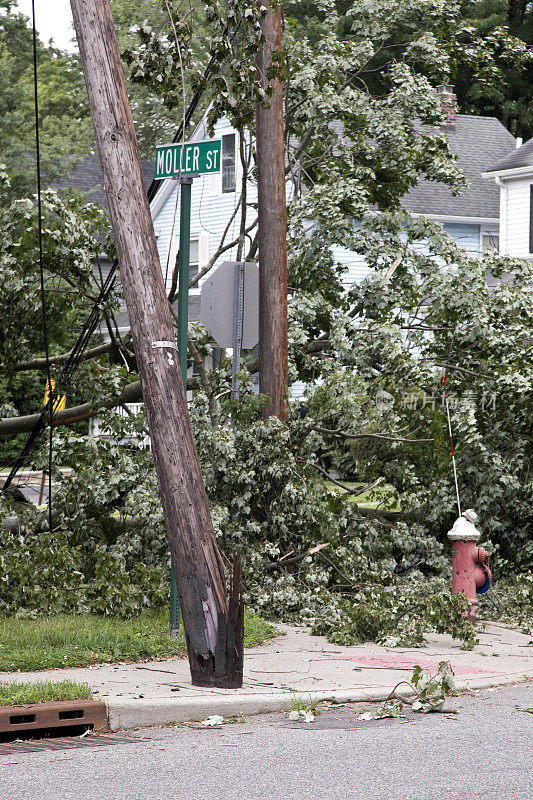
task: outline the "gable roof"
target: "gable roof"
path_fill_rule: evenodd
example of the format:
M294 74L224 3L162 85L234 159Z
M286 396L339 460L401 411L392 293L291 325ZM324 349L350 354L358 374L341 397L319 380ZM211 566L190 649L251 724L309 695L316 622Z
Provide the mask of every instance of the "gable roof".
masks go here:
M521 169L529 167L533 167L533 137L521 146L517 148L506 156L498 161L485 172L489 173L495 173L502 172L513 169Z
M456 115L456 130L447 130L451 151L458 156L458 165L465 174L469 185L460 195L454 197L447 185L423 179L403 198L402 206L413 213L438 217L447 216L499 220L500 191L496 185L483 180L482 173L486 172L487 165L503 159L515 153L516 143L514 138L496 118L482 116Z
M73 188L85 194L88 202L96 202L108 211L108 205L101 165L98 155L87 155L77 164L69 175L63 178L57 183L56 188ZM145 187L148 188L152 181L155 173L155 161L141 161L144 177Z

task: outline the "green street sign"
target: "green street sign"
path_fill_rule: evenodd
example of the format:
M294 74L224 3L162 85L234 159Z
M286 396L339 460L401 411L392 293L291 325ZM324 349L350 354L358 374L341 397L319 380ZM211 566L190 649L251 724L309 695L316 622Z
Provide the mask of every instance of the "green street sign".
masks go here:
M155 179L159 179L196 174L216 173L220 171L221 163L221 140L215 140L183 145L177 144L156 146L156 164Z

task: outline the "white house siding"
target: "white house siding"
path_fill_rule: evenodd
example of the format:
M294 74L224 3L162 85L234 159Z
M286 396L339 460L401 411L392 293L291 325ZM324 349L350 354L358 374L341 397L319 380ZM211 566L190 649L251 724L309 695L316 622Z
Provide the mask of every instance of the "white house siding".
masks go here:
M444 222L443 227L445 231L456 244L473 256L480 255L482 244L482 230L480 224L460 223L448 223ZM429 254L429 246L423 242L412 245L414 250L421 253Z
M530 199L531 186L533 182L533 176L519 177L513 179L505 179L501 188L501 208L502 216L500 225L502 232L500 244L500 252L511 257L526 258L530 256L529 247Z
M455 242L470 254L475 255L480 254L482 247L482 234L489 234L498 235L498 225L484 225L464 223L443 223L444 229ZM347 271L343 276L343 285L347 288L365 278L370 271L363 257L355 254L339 246L335 246L332 250L335 262L347 267ZM426 244L420 243L413 246L413 249L423 253L429 252Z
M336 245L332 247L332 254L335 262L348 269L342 276L343 287L348 288L352 285L361 281L369 274L369 269L363 257L353 253L340 246Z

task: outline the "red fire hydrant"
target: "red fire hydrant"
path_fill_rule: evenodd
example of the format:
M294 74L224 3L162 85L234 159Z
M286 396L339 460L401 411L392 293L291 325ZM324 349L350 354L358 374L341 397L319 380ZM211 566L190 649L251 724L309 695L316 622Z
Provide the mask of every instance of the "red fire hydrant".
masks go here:
M456 520L448 536L452 544L452 565L453 575L452 590L454 594L462 592L470 602L470 607L466 615L471 621L476 621L477 594L484 593L490 588L491 574L488 565L489 554L484 548L475 546L480 534L474 524L477 518L476 512L469 508Z

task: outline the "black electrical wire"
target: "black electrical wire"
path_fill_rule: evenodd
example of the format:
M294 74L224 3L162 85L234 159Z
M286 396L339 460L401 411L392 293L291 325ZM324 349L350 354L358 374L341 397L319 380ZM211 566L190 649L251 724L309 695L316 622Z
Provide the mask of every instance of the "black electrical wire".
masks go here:
M85 323L84 327L71 351L63 369L57 378L56 385L61 387L61 391L53 393L55 397L63 393L80 361L87 344L96 329L100 319L99 305L103 302L112 289L114 281L111 271L105 281L96 300L91 313ZM43 411L29 436L22 451L13 463L11 470L2 488L5 493L8 489L19 470L25 464L28 457L32 451L46 425L46 416ZM53 431L53 408L50 404L50 430ZM47 373L49 376L49 364L47 355Z
M119 260L115 259L91 313L83 328L64 368L62 375L68 375L74 365L78 363L87 341L94 332L98 323L94 323L93 314L97 313L99 319L99 306L111 292L115 288L118 265ZM190 124L202 95L201 91L197 90L194 94L180 123L173 138L172 143L177 143L181 141L184 133ZM149 203L153 200L162 184L161 180L153 179L147 191ZM203 83L206 84L209 78L216 57L212 56L203 73ZM232 34L231 39L235 37L241 25L240 20ZM230 26L225 26L224 35L229 34Z
M118 260L115 259L95 301L92 309L75 343L61 372L57 377L56 385L61 387L60 394L69 384L72 376L80 362L84 351L90 339L98 326L101 316L100 307L114 289L117 281ZM43 412L27 440L22 451L14 462L10 472L3 486L3 492L8 489L19 470L26 462L46 425L45 415ZM181 122L173 139L173 143L180 141L191 120L200 100L201 94L198 90L194 95ZM148 190L148 198L151 203L161 185L161 181L153 179ZM212 62L211 60L204 73L204 79L208 77ZM53 410L51 406L50 425L53 425ZM47 373L49 373L48 352L47 354Z
M63 394L80 362L89 340L95 332L101 318L100 307L114 289L117 281L118 259L115 259L95 301L92 309L77 339L61 372L57 377L56 387L60 387L58 391L51 391L49 358L44 300L44 277L42 261L42 231L38 124L36 38L34 0L32 0L35 100L37 155L37 168L39 215L39 233L43 322L50 402L48 407L49 413L50 439L49 456L49 513L50 531L52 518L51 505L51 473L54 406L53 398ZM21 453L14 462L11 470L2 488L4 492L8 489L16 475L32 451L46 425L46 418L43 412L27 440ZM172 143L180 142L192 119L202 95L198 89L193 96L173 138ZM147 191L149 203L153 200L162 184L161 180L153 179ZM208 80L215 60L213 56L204 70L203 78L204 86ZM232 33L231 40L235 37L241 25L240 20ZM231 26L226 26L224 35L228 34Z

